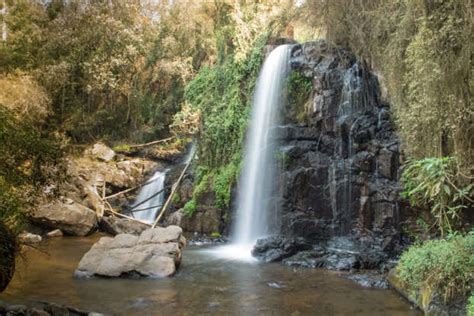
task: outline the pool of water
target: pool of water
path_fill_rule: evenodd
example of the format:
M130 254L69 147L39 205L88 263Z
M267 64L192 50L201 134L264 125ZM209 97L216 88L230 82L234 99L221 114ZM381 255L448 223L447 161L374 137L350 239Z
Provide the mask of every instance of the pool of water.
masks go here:
M49 240L40 250L28 250L19 262L15 276L7 290L0 295L0 299L10 303L34 304L39 301L46 301L75 306L82 309L117 315L300 315L423 315L392 290L366 289L342 277L338 274L324 270L286 267L276 264L263 264L230 260L214 255L209 246L188 246L184 251L182 265L175 277L167 279L105 279L101 278L83 279L74 278L73 273L81 257L100 236L96 235L91 237L81 238L66 237Z

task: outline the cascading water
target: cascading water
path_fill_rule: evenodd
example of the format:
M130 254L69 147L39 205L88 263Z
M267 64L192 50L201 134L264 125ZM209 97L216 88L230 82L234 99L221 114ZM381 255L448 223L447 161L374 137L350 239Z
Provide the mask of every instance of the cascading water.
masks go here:
M163 191L165 178L166 174L166 170L164 171L156 171L152 177L148 180L146 185L142 187L135 202L133 206L133 215L135 219L148 223L152 223L154 221L158 211L163 204L165 191ZM162 193L156 194L161 191Z
M260 73L256 86L250 123L246 141L244 162L239 187L236 221L232 233L233 245L224 248L223 252L236 259L251 259L251 249L258 238L272 233L276 233L269 223L269 219L272 214L272 209L270 201L275 188L275 174L276 168L275 157L276 143L273 134L278 123L281 111L281 105L283 98L284 85L288 69L290 45L283 45L274 49L266 59Z

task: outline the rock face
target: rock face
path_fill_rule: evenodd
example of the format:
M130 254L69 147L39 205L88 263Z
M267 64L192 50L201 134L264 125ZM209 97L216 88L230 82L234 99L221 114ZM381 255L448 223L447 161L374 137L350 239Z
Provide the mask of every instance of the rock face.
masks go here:
M76 271L76 276L98 276L115 277L135 275L155 277L165 277L172 276L175 272L181 261L181 252L187 241L182 234L182 229L177 226L169 226L165 228L158 228L145 230L138 237L130 234L119 234L113 238L107 237L101 238L83 257L80 262Z
M140 158L129 158L115 154L113 150L99 143L86 150L83 156L68 159L67 172L67 181L60 186L50 189L57 189L61 196L59 200L55 200L56 196L48 196L49 192L45 192L45 202L37 208L32 217L33 222L40 226L51 229L59 229L66 234L83 236L89 233L97 226L97 222L103 217L106 206L102 200L103 191L105 186L105 194L109 195L138 185L152 171L158 166L156 162ZM129 201L121 194L120 196L107 200L115 209L128 205ZM114 229L109 224L110 232L115 230L114 235L121 232L130 232L120 225L116 225Z
M150 227L149 225L143 224L135 221L113 217L104 217L101 219L100 226L101 230L105 232L114 236L120 234L125 234L140 235L142 232Z
M311 100L307 102L304 111L304 120L297 120L289 108L285 114L285 125L277 127L277 137L281 145L278 156L282 157L279 185L281 202L281 233L289 237L302 237L317 245L332 241L337 244L341 236L353 243L356 248L391 255L399 252L401 212L397 176L399 164L399 143L390 116L390 109L380 99L377 78L373 75L347 51L328 46L324 40L292 46L290 61L292 69L312 83ZM327 256L325 265L343 259L348 263L344 266L357 265L348 251L342 251L332 260ZM333 248L344 248L337 245Z
M92 232L97 227L97 222L96 213L92 210L71 200L65 202L59 201L39 206L32 214L32 221L40 225L53 229L59 229L65 233L71 235L80 236L84 236Z

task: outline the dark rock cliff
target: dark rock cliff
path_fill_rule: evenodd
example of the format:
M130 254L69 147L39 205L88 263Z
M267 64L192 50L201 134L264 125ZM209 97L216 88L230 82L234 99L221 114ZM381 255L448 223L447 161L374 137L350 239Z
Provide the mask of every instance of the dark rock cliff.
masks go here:
M288 108L284 125L278 127L277 137L280 142L281 174L279 183L281 202L281 234L289 237L303 237L316 244L323 244L334 251L325 252L327 260L331 253L350 253L349 265L342 268L373 268L400 251L402 211L400 197L400 186L397 180L400 161L399 143L391 118L389 106L380 101L378 79L350 53L342 49L331 47L323 40L293 46L290 60L292 71L297 72L312 83L311 95L303 110L301 122L295 122L293 113ZM368 254L375 257L373 261L363 263ZM324 262L320 260L318 266L332 266Z

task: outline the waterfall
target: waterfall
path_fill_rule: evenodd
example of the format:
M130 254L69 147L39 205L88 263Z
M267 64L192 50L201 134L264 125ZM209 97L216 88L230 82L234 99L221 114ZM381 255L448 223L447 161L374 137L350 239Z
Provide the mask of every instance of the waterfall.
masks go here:
M255 261L251 254L251 250L257 239L264 236L277 233L275 225L271 225L271 219L278 215L276 206L272 206L271 200L275 198L276 188L276 175L277 163L275 155L277 148L275 131L279 122L286 78L289 68L290 45L281 45L274 49L266 59L260 72L255 89L251 117L245 145L245 153L239 185L239 190L237 200L237 212L232 231L232 244L207 251L219 257L248 261Z
M252 114L246 141L244 162L240 182L238 197L236 222L233 232L233 241L239 245L253 245L257 238L273 233L268 224L268 219L272 214L270 203L271 195L274 190L275 155L276 146L273 135L274 127L278 124L281 108L284 85L288 69L289 51L289 45L282 45L273 50L265 61L257 82L253 103Z
M156 171L150 179L148 180L146 185L142 187L139 193L133 206L133 216L137 219L149 223L153 223L157 214L158 210L160 210L163 204L164 200L164 191L158 194L155 194L163 189L166 174L166 170L164 171Z

